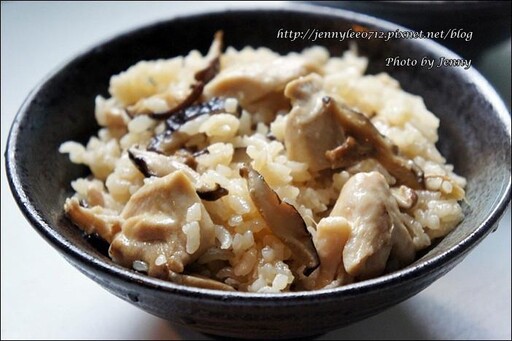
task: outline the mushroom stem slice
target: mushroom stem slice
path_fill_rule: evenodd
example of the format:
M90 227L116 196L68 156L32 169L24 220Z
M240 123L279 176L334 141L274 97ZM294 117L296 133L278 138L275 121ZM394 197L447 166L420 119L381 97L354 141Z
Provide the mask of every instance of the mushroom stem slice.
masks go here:
M170 117L174 114L192 105L203 93L204 86L214 78L220 72L220 57L222 53L223 39L223 32L218 30L215 34L214 39L207 55L208 61L209 59L207 66L203 69L197 71L194 77L196 82L191 85L189 94L179 103L169 110L163 113L153 113L149 115L155 119L166 119Z
M306 266L303 274L308 275L319 266L319 258L310 234L303 219L294 206L280 200L279 196L270 187L261 175L249 165L244 165L240 170L240 175L247 180L251 198L258 210L272 232L288 246L297 260Z
M331 150L326 151L325 154L326 159L338 167L344 167L351 166L360 161L374 156L375 149L371 146L360 145L352 136L348 136L343 144Z
M215 97L205 102L186 107L175 113L166 120L165 125L165 131L155 136L150 142L147 149L153 151L164 154L169 155L173 153L186 143L190 138L192 137L182 132L178 131L181 126L187 122L197 118L203 115L213 115L226 112L225 107L226 98ZM235 112L235 116L240 117L242 108L237 106L237 111Z
M190 275L180 274L169 270L169 278L173 283L179 284L201 288L218 290L229 291L235 291L235 289L231 286L222 282L205 277L201 277L197 275Z
M423 172L413 161L400 156L397 146L392 143L387 137L383 136L366 116L352 109L345 105L338 103L329 97L324 97L323 104L335 111L337 120L343 129L346 135L352 137L353 141L348 139L344 144L334 150L326 151L325 157L331 162L332 168L345 167L349 166L346 161L355 161L364 159L369 157L373 157L379 161L388 171L392 176L396 178L398 183L414 189L425 189Z
M214 188L212 189L204 188L200 188L196 189L196 192L201 199L207 201L215 201L219 199L224 196L228 195L229 191L223 187L216 183Z

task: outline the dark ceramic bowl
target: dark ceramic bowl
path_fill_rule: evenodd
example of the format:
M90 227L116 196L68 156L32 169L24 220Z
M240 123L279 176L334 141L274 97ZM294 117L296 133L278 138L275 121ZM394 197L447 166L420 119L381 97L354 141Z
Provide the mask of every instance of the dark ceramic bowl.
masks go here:
M34 228L76 268L114 294L151 313L168 320L206 333L237 337L268 337L279 338L315 335L352 323L377 313L419 292L451 269L496 226L510 199L510 116L496 93L477 71L458 68L385 67L385 57L390 56L420 58L424 56L456 58L453 53L430 41L410 40L396 40L385 43L379 40L358 40L360 52L370 58L370 73L385 71L400 81L404 89L423 97L428 107L441 118L439 147L458 172L468 179L467 201L470 205L464 205L465 219L456 229L405 269L375 279L324 291L276 294L232 293L187 287L149 277L113 263L98 245L87 238L63 216L64 199L72 194L70 181L88 173L84 167L72 164L66 156L58 153L59 144L70 139L84 141L97 131L94 115L94 98L98 93L106 96L110 76L143 59L164 58L187 53L191 49L207 50L214 31L221 29L225 31L226 44L240 48L246 45L267 46L282 53L300 49L313 44L305 40L276 39L278 29L305 30L312 28L329 31L346 30L354 24L378 30L396 30L396 26L373 18L344 11L309 8L301 10L256 10L217 12L165 21L124 34L88 50L52 74L31 92L18 113L11 130L6 153L7 171L12 191L19 206ZM334 54L339 54L348 47L348 41L318 40Z

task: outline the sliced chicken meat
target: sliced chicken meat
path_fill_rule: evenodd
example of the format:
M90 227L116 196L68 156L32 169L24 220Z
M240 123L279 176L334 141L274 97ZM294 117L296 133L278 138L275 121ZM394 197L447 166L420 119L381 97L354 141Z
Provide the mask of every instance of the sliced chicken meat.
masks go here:
M122 219L118 217L118 212L113 211L97 205L90 208L81 206L77 198L68 198L65 203L64 207L65 211L69 218L85 232L88 234L96 233L105 240L110 243L114 237L121 229Z
M376 159L399 183L414 189L424 189L423 172L414 162L399 155L398 148L388 139L380 134L373 124L365 115L361 114L325 95L319 75L312 74L289 83L285 90L286 96L290 98L293 106L286 123L284 140L287 151L288 158L308 164L311 171L315 172L331 168L347 168L363 160L370 158Z
M274 118L275 113L280 109L289 110L289 102L283 94L286 85L291 81L299 77L310 73L315 70L314 64L300 57L289 56L287 57L279 57L269 60L246 64L239 64L221 71L211 82L206 85L204 92L207 97L219 96L236 97L244 108L251 112L260 113L263 119L266 123L270 123Z
M309 289L319 289L333 284L333 281L336 286L347 284L351 282L352 278L345 270L343 263L343 250L345 245L351 234L351 227L348 221L344 217L326 217L320 220L317 226L313 241L320 260L320 265L317 271L308 278L303 280L303 284Z
M209 201L214 201L230 193L226 189L217 184L214 186L210 186L201 181L201 175L181 161L179 156L167 156L155 152L142 150L135 148L129 148L128 153L130 159L145 177L149 177L153 176L158 177L163 177L178 170L183 172L195 186L197 193L201 199Z
M186 265L195 260L206 250L215 244L215 230L214 225L208 213L201 202L191 181L183 171L178 170L162 178L156 178L151 182L145 185L134 194L123 209L121 216L124 220L121 231L112 241L109 252L113 260L124 266L131 267L137 263L152 276L163 278L169 278L169 271L182 273ZM194 205L199 205L201 213L198 221L187 221L187 210Z
M350 178L344 186L330 215L331 217L342 216L351 224L351 233L343 249L343 261L346 271L351 275L360 279L365 279L375 277L383 273L386 269L386 265L389 259L394 264L406 265L413 261L415 254L415 249L410 235L400 218L400 212L397 204L384 177L379 172L359 173Z
M287 123L285 129L285 142L288 158L308 164L310 170L314 172L325 169L331 168L331 163L325 156L325 152L333 149L342 144L345 140L345 136L343 131L339 125L333 110L327 110L324 101L325 94L322 90L322 79L316 74L312 74L293 81L286 86L285 94L291 101L293 108L288 116Z
M180 160L179 157L163 155L155 152L140 149L132 147L133 148L128 149L128 154L130 159L139 170L145 177L149 177L153 176L158 177L163 177L178 170L182 171L194 183L198 183L200 180L200 175L195 171Z

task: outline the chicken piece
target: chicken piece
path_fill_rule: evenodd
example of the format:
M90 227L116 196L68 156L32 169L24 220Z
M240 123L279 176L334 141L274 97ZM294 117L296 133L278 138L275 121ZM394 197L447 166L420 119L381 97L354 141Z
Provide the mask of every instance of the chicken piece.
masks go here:
M316 74L312 74L293 81L286 86L285 94L291 101L293 108L289 114L285 129L285 137L284 141L289 159L305 163L309 166L309 170L313 172L319 171L324 169L331 168L331 163L325 156L325 152L333 149L342 144L345 140L345 136L343 131L337 121L335 113L330 107L327 107L323 101L325 94L322 90L322 79Z
M285 142L288 158L294 160L308 164L310 171L315 172L330 168L347 168L365 159L374 158L382 164L391 175L396 178L397 182L413 189L424 189L423 173L419 167L411 160L406 159L399 155L398 149L390 140L383 136L379 132L368 118L327 96L323 90L321 78L317 75L311 74L306 77L302 77L288 84L285 90L285 95L291 99L293 106L288 118L285 129Z
M313 241L320 260L320 265L317 273L310 276L315 283L307 284L310 290L323 288L331 284L336 280L336 286L346 284L351 281L351 277L346 272L343 265L343 250L345 245L351 234L351 228L349 223L344 217L325 217L319 221Z
M133 267L137 262L152 276L169 279L169 271L182 273L186 265L196 260L206 250L215 245L215 230L213 222L200 200L191 181L183 171L178 170L162 178L157 178L152 182L145 185L134 194L123 209L121 216L124 220L121 231L112 241L109 251L110 255L115 262L127 267ZM199 221L187 222L187 210L194 204L200 205L201 217Z
M415 254L415 249L411 238L406 228L400 219L400 214L397 203L392 195L384 176L377 172L359 173L350 178L344 186L336 203L330 215L331 217L340 216L348 220L351 226L351 234L343 250L343 261L346 271L351 275L360 279L366 279L378 276L385 271L388 260L392 263L391 270L398 264L404 266L413 261Z
M81 207L77 198L68 198L65 203L64 208L66 213L73 222L75 224L88 234L96 233L105 240L110 243L114 237L121 229L122 220L115 211L107 209L101 206L95 206L91 208Z
M155 152L138 149L132 146L128 151L128 155L130 159L141 173L146 177L156 176L157 177L163 177L178 170L182 171L194 184L200 183L200 175L190 167L180 161L179 157L163 155Z
M154 176L159 177L163 177L178 170L182 171L194 185L197 193L201 199L208 201L214 201L230 193L229 191L216 183L214 187L206 185L201 179L199 174L188 166L180 161L180 157L174 156L167 156L153 152L141 150L134 148L130 148L128 151L129 158L145 177L149 177Z
M289 102L283 94L286 84L299 77L307 74L315 70L314 65L306 59L296 56L287 56L285 57L278 57L268 60L246 64L239 64L222 70L205 88L204 92L207 97L221 96L230 97L236 97L240 102L242 107L250 112L256 113L260 113L264 122L268 124L274 119L277 111L289 109Z
M414 261L416 249L409 231L401 219L402 215L398 212L398 208L393 204L394 207L389 212L392 220L391 239L392 248L386 265L386 272L389 272L401 269L408 265Z

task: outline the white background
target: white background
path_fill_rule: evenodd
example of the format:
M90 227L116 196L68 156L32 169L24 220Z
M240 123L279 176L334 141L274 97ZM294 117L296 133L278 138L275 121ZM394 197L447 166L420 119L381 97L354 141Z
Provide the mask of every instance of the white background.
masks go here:
M202 335L174 325L148 314L112 295L73 268L34 231L23 217L12 198L5 176L4 158L2 156L1 196L1 339L25 338L29 339L207 339ZM231 7L235 4L215 3L71 3L1 3L1 146L3 154L9 129L16 112L31 89L50 71L82 50L116 34L141 25L182 14ZM509 209L496 232L490 235L457 267L420 294L378 315L347 327L323 335L321 339L357 338L384 339L418 338L423 339L448 339L511 338L511 242ZM476 65L506 96L506 103L510 106L510 40L488 52L483 60ZM259 4L237 4L246 7L262 6ZM270 6L282 6L287 4L274 3Z

